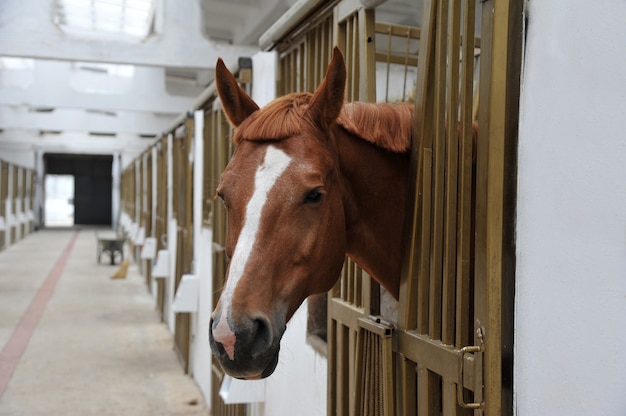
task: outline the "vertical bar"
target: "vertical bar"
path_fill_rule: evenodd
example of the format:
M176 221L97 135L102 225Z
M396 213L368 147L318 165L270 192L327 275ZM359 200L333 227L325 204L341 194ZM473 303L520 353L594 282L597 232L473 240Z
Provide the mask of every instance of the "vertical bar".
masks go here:
M329 294L327 306L327 324L328 332L327 336L328 360L327 369L328 367L327 382L328 386L327 391L327 415L333 416L337 414L338 386L336 374L338 368L337 351L337 327L338 323L332 318L332 312L333 298L336 297L336 285Z
M453 345L455 340L455 311L457 226L458 145L459 141L458 130L458 120L459 102L458 98L459 70L460 15L460 1L451 1L449 15L448 47L447 130L446 179L445 224L444 228L443 275L442 300L442 340L445 344Z
M411 329L415 328L422 334L424 330L424 322L427 322L427 309L424 309L424 299L423 282L428 271L428 262L425 256L428 250L428 244L424 237L429 231L430 222L425 219L427 215L424 211L430 205L425 201L430 187L424 175L429 172L428 162L431 145L432 135L430 119L432 108L430 101L434 92L431 80L432 76L433 63L431 46L434 41L434 35L435 19L433 1L425 0L424 4L422 36L420 42L420 60L421 64L417 82L416 101L413 130L413 142L411 150L410 175L413 188L407 201L407 209L408 221L411 225L405 238L405 252L403 259L399 309L398 315L400 328Z
M427 334L429 330L429 304L430 264L429 260L431 251L430 238L431 234L432 200L432 168L433 161L432 148L424 149L422 161L423 171L422 175L423 181L422 199L421 201L422 207L420 245L420 249L418 252L420 266L418 275L417 300L416 304L417 310L417 331L422 334Z
M481 69L479 126L477 161L477 197L476 289L477 293L476 310L477 323L484 326L485 414L510 414L512 410L512 358L513 292L515 261L514 232L514 213L515 205L517 132L519 108L519 91L522 37L522 14L523 2L519 0L485 1L482 5Z
M434 158L433 169L433 210L432 215L433 230L431 236L432 240L430 278L429 332L430 338L441 339L441 302L442 278L443 224L445 173L445 106L447 45L445 41L447 33L447 13L448 7L447 0L440 0L438 4L437 17L437 40L435 54L435 90L434 105L435 109L433 154Z
M375 44L374 40L375 34L375 15L374 10L360 8L358 12L360 45L362 45L362 50L360 54L360 63L359 67L361 72L360 80L359 101L376 102L376 77Z
M417 385L417 416L440 416L440 405L439 407L441 389L439 377L435 374L429 371L427 367L421 364L418 364Z
M365 416L369 413L365 411L365 403L369 397L367 390L369 386L369 382L368 378L370 374L370 369L368 366L366 361L369 356L369 341L368 343L369 333L365 329L359 328L357 331L357 336L355 354L354 358L356 362L355 373L355 378L357 381L357 387L353 396L354 403L354 407L358 410L357 414Z
M472 224L473 152L472 109L474 62L473 56L474 46L475 11L475 0L467 0L463 12L464 25L462 50L461 101L460 116L461 122L459 162L460 167L459 178L459 197L460 205L458 209L457 274L456 341L456 347L461 348L470 344L469 336L472 319L469 315L470 281L471 269Z
M348 385L348 400L349 410L348 414L351 416L357 416L355 405L349 399L349 398L354 396L357 386L356 380L354 376L356 364L355 358L356 344L356 330L346 326L347 338L348 339L346 355L347 359L347 366L348 372L346 376L348 383L345 383Z

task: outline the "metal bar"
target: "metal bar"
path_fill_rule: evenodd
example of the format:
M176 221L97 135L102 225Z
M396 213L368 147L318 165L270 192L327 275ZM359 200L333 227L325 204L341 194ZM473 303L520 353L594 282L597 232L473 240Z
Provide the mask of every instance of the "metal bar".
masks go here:
M422 179L423 177L423 184L421 204L422 205L421 216L421 230L419 250L416 255L419 256L419 263L417 295L417 319L416 328L418 332L423 334L428 333L429 327L429 307L430 263L431 247L430 243L431 238L432 186L431 188L432 179L433 163L432 148L428 148L423 150L422 164L423 168Z
M457 227L458 231L457 248L456 329L455 339L457 348L470 344L469 336L473 319L469 315L471 263L473 196L473 154L472 105L474 64L472 44L470 40L474 38L475 18L475 0L467 0L463 12L464 29L462 39L461 58L462 62L460 96L461 94L460 123L459 180L459 201Z
M346 353L347 359L347 367L348 371L347 376L348 384L348 397L354 397L357 387L357 382L354 376L355 372L356 362L355 357L357 332L358 331L346 328L348 344ZM353 416L357 416L355 404L348 399L349 415Z
M430 221L425 220L430 215L424 212L429 206L428 197L430 186L425 185L430 168L429 166L432 136L431 125L428 121L432 112L430 102L433 92L431 79L433 66L431 45L434 40L434 26L432 1L426 0L424 6L422 35L420 46L422 66L418 72L418 77L416 97L416 105L413 129L413 142L411 150L411 161L410 165L412 186L413 190L408 201L411 212L409 233L405 239L405 249L399 308L399 324L401 328L416 328L420 333L426 329L424 323L427 323L427 300L425 303L423 287L425 278L428 274L428 257L429 245L425 236L429 234Z
M442 416L457 416L457 395L456 384L447 378L442 378L442 396L441 400L442 404Z
M393 340L390 336L385 338L381 338L382 350L382 359L380 360L382 368L382 374L380 382L379 382L382 388L383 406L383 416L394 416L396 407L395 401L396 397L395 392L397 388L396 379L393 350Z
M384 52L375 52L375 58L376 62L388 62L391 64L405 65L414 67L418 66L418 57L415 55L407 55L390 52L386 51Z
M359 96L359 101L376 102L376 64L375 60L376 51L374 39L375 15L374 10L364 9L358 10L358 18L360 22L359 29L359 38L362 49L360 56L360 62L361 78Z
M414 39L419 39L421 35L421 29L416 27L380 22L376 22L375 27L375 32L382 34L390 34L391 36L404 37L408 36Z
M329 302L329 317L341 323L346 326L355 330L358 328L358 318L359 318L365 315L363 309L354 306L353 304L337 298L332 298Z
M503 365L504 360L510 361L512 356L513 328L513 311L512 306L515 265L514 217L516 179L516 159L522 36L522 14L523 2L519 0L486 1L482 5L482 39L484 43L481 53L481 81L480 86L481 108L479 112L479 133L477 157L477 229L475 285L477 291L476 312L477 323L484 327L485 408L485 414L511 414L513 406L511 385L504 389L504 381L510 382L512 375L510 362Z
M442 307L442 341L447 344L454 345L455 337L455 326L456 256L458 185L458 145L459 141L458 126L459 99L458 95L459 73L460 13L460 2L452 0L449 11L448 51L447 123L447 135L445 203L443 266Z
M409 360L414 363L419 363L429 370L459 385L459 360L460 350L448 345L443 344L441 341L433 340L426 335L422 335L412 331L396 330L394 333L395 340L394 351L402 354L404 358ZM465 353L464 360L463 387L473 392L476 387L477 374L476 365L476 361L473 355Z
M434 416L439 415L439 403L440 385L438 377L422 364L417 364L417 371L418 376L417 387L417 393L418 397L417 404L417 414L420 416Z
M447 48L446 38L448 21L447 16L448 5L446 0L439 0L437 11L437 39L435 49L435 79L434 114L433 173L433 205L432 219L433 227L431 236L430 281L429 328L429 335L436 340L441 338L441 308L443 238L444 189L445 183L445 108Z

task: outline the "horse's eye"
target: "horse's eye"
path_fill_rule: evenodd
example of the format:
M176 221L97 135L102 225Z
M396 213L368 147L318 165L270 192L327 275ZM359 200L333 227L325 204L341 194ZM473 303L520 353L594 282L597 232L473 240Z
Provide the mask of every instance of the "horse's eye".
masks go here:
M320 188L316 188L308 193L305 198L304 203L307 204L313 204L317 203L321 200L322 196L322 191L321 193Z
M216 195L221 201L221 202L225 204L225 199L223 194L218 192Z

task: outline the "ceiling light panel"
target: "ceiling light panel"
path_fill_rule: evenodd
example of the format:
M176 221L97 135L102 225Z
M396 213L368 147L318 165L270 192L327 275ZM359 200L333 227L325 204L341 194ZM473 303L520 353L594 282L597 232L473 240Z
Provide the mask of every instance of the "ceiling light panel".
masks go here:
M113 38L140 41L146 38L151 32L155 11L155 0L55 0L54 22L61 30L70 35L94 37L108 40Z

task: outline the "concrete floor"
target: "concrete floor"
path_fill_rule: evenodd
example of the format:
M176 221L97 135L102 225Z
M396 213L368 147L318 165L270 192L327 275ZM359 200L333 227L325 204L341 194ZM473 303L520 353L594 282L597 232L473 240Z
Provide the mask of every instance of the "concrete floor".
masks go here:
M154 301L133 263L125 280L110 280L117 267L104 262L100 266L96 260L95 230L78 230L45 230L28 235L24 239L0 252L0 384L0 415L134 415L208 415L200 392L194 381L184 373L173 350L172 336L164 324L159 321ZM68 254L66 264L62 261L64 252ZM68 248L75 236L75 244Z

